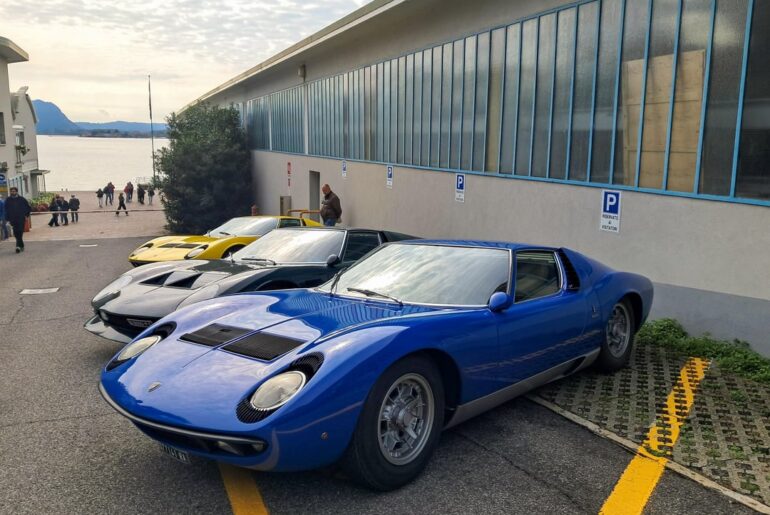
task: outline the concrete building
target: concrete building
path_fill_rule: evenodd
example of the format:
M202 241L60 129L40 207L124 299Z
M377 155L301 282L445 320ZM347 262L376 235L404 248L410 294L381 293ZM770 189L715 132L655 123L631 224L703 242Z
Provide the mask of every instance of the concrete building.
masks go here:
M28 61L29 57L27 53L10 40L0 37L0 174L4 176L0 183L0 194L7 195L7 189L12 186L19 188L20 195L32 197L45 190L44 175L47 171L38 169L36 129L37 117L26 87L22 87L15 93L10 93L8 65Z
M243 111L251 149L255 194L261 213L277 213L282 206L318 207L321 183L329 183L343 201L343 221L351 225L380 227L431 237L499 239L572 247L617 268L646 274L657 284L653 317L675 316L692 332L747 340L759 351L770 356L770 130L770 73L763 59L770 54L770 2L697 0L478 0L377 0L198 98ZM620 210L609 204L618 198L604 190L620 192ZM459 179L463 179L463 195L457 195Z

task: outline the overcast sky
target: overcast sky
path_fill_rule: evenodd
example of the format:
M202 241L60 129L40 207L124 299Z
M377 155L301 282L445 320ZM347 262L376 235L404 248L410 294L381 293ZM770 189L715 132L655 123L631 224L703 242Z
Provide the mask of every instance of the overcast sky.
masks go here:
M55 102L72 121L144 121L148 118L147 75L152 74L154 120L158 121L202 94L365 4L367 0L0 0L0 36L10 39L30 54L30 62L9 65L11 90L27 85L32 98Z

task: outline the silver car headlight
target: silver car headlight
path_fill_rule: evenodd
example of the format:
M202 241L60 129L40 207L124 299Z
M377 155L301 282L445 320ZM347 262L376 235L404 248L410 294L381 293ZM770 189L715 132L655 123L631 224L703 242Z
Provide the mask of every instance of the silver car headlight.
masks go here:
M124 287L129 285L132 281L132 277L129 275L122 275L117 279L112 282L104 288L93 298L92 302L97 303L102 300L111 295L114 295L120 291Z
M129 344L122 349L115 359L115 362L125 362L141 354L154 345L162 340L161 335L154 335L139 339Z
M201 246L190 251L185 257L185 259L191 259L196 257L202 253L207 249L207 246Z
M251 406L258 410L268 411L276 409L287 402L302 389L306 382L307 378L303 372L292 370L278 375L268 380L259 387L252 396L250 400Z

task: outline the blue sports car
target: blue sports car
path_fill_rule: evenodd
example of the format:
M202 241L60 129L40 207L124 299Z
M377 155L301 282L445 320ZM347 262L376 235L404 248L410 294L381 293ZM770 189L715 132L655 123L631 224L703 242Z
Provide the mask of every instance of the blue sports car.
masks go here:
M184 461L196 455L258 470L291 471L321 467L341 461L352 479L376 490L394 489L413 479L422 470L438 442L441 430L459 423L538 386L594 364L609 371L625 366L630 356L635 332L648 316L654 289L647 277L615 271L572 250L507 243L417 240L385 244L320 287L227 296L185 307L149 327L110 361L102 373L100 390L107 401L170 454Z

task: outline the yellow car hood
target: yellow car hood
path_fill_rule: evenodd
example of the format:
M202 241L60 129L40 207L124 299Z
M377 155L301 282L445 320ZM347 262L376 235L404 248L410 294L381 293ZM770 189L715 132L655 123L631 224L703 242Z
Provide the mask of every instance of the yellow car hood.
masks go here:
M201 245L213 242L218 240L218 238L196 235L191 236L178 236L166 238L156 244L151 248L142 252L129 256L132 260L152 262L161 261L182 260L193 249Z

